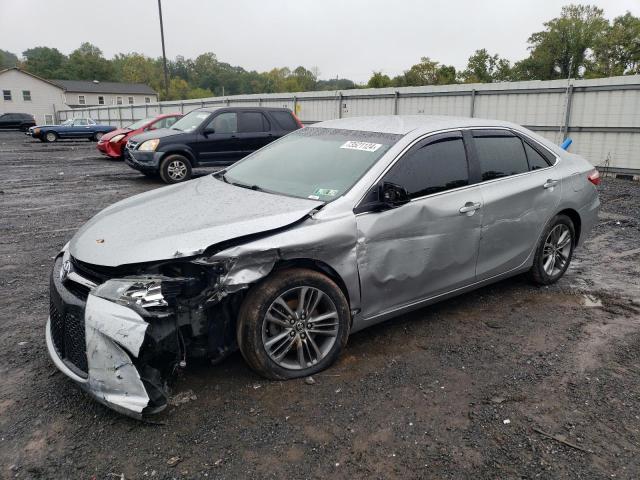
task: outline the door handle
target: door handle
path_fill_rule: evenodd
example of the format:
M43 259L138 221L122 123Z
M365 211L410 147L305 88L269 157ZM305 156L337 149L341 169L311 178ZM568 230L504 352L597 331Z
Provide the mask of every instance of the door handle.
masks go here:
M557 185L559 180L547 179L548 180L544 183L543 188L548 189L553 187Z
M482 206L480 202L467 202L464 206L459 209L460 214L471 214L471 215Z

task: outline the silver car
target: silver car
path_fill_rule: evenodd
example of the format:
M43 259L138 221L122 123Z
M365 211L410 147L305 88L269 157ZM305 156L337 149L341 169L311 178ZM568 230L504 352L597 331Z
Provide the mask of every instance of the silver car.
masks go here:
M51 277L50 315L46 328L47 349L56 366L101 402L134 418L162 410L167 402L168 383L173 373L196 357L218 361L239 348L247 363L258 373L273 380L308 376L332 365L346 344L349 334L408 311L523 272L543 286L555 282L566 272L575 247L580 245L597 220L599 173L583 158L573 155L526 129L510 123L466 118L418 116L353 117L325 122L293 132L225 170L189 182L141 194L108 207L83 226L57 256Z

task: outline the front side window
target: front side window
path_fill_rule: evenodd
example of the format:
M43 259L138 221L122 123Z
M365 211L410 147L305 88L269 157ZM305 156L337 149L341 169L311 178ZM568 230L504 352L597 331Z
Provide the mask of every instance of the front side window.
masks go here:
M135 104L134 103L134 97L130 96L128 98L128 103L131 105Z
M105 100L104 96L98 96L98 103L99 105L103 105L105 104Z
M86 104L86 100L84 95L79 95L78 98L78 102L80 105L84 105Z
M230 134L237 133L238 129L237 120L237 114L233 112L226 112L220 114L213 118L213 119L207 127L208 128L212 128L216 134Z
M467 159L463 140L461 136L445 137L432 141L421 147L419 146L411 150L399 160L385 177L385 181L404 187L412 199L439 192L461 187L469 184L469 177Z
M165 117L155 122L151 127L156 129L163 128L170 128L178 119L178 117Z
M121 97L117 97L116 100L116 104L118 105L122 105L123 103L123 98Z
M480 164L482 181L485 181L527 172L529 168L524 148L523 143L519 137L509 134L486 132L473 132L474 140Z
M23 90L22 93L23 97L23 101L31 101L31 92L28 90Z
M350 189L402 136L398 135L348 130L309 127L301 129L270 144L228 168L223 180L231 183L297 197L326 201L333 201Z
M3 90L3 99L6 101L11 101L12 99L11 91L9 90Z
M238 126L239 132L264 132L270 130L270 126L268 121L262 113L258 112L240 112L238 116L239 125Z

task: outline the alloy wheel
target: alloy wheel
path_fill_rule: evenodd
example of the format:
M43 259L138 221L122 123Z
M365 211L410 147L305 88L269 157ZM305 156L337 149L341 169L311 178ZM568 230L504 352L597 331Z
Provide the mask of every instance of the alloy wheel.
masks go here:
M330 297L317 288L305 286L301 286L288 290L275 299L267 311L262 326L262 341L266 352L271 360L281 367L294 370L302 370L315 365L327 356L336 342L339 328L339 318L337 309Z
M56 134L51 132L50 132L46 134L46 138L48 142L55 142L57 138Z
M186 175L187 171L187 167L183 162L178 160L174 160L169 164L167 168L167 172L169 176L172 180L178 181L183 179Z
M568 262L572 247L572 235L568 226L564 224L557 224L550 232L545 240L542 258L543 268L546 274L552 277L564 271Z

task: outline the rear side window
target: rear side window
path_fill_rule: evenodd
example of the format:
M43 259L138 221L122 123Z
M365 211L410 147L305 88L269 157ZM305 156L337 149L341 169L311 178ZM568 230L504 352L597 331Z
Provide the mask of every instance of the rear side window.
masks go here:
M550 165L544 157L533 148L525 141L524 144L525 150L529 165L530 170L534 170L549 167Z
M405 187L411 198L415 198L468 185L469 181L468 167L464 144L461 137L447 137L413 150L399 160L384 180Z
M474 133L474 139L481 169L481 177L483 181L514 175L528 171L529 168L523 144L520 138L512 135L490 135L480 134L478 135Z
M293 131L299 128L299 126L290 112L284 111L272 111L270 113L277 123L279 127L285 130L289 130Z
M240 112L238 115L238 128L239 132L262 132L269 131L270 127L268 121L262 113L258 112Z

